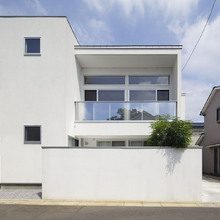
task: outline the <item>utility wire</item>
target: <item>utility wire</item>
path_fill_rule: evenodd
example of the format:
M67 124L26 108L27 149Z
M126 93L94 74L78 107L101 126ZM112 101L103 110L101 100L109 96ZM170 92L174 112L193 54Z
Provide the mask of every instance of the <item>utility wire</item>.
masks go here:
M183 71L190 60L199 42L203 34L208 23L214 8L216 1L217 0L214 0L212 7L206 22L204 27L202 31L200 36L199 37L199 38L194 47L190 55L182 69L182 71Z

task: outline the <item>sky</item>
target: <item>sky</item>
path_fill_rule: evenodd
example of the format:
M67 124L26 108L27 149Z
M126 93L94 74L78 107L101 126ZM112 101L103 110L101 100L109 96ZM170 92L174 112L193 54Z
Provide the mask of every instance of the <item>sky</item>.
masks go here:
M182 67L184 66L189 56L201 34L206 22L214 0L0 0L0 16L13 15L23 15L48 16L63 15L67 17L75 33L80 44L105 45L183 45L182 54ZM203 117L199 115L201 110L211 91L214 86L220 86L220 0L217 0L213 12L200 41L190 60L182 72L182 92L186 94L186 119L195 122L203 122Z

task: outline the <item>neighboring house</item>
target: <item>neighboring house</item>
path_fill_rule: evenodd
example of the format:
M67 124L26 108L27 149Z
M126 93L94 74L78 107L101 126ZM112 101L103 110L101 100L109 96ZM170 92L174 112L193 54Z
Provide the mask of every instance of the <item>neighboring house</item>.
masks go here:
M199 138L196 144L203 146L203 173L210 174L220 175L220 86L216 87L214 87L209 96L200 114L204 116L204 132Z
M200 136L204 131L204 123L200 122L193 122L192 125L192 129L193 133L190 145L191 146L198 145L196 144L198 139Z
M1 184L32 184L41 183L42 179L41 163L42 159L41 146L48 146L140 146L147 145L147 138L150 133L150 123L158 118L162 114L168 114L185 119L184 99L181 95L181 52L182 46L172 46L168 45L156 46L126 46L122 45L106 46L97 46L79 45L75 35L66 17L62 16L48 17L0 17L0 130L0 136Z

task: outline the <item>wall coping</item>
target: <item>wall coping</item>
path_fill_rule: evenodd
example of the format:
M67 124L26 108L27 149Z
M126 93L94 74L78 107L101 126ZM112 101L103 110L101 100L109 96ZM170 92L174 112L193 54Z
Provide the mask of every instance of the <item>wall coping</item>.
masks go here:
M109 149L113 150L116 149L123 149L127 150L132 149L142 149L146 150L153 149L180 149L184 150L191 149L202 149L202 147L198 146L192 146L185 148L177 148L166 146L160 146L162 147L158 146L140 147L109 147L78 147L59 146L42 146L42 149L56 149L75 150L92 149L90 150L104 149L102 150Z

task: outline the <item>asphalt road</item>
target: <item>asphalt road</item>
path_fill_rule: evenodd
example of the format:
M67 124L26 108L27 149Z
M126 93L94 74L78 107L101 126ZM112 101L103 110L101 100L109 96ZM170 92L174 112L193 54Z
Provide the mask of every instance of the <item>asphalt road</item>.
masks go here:
M61 220L65 219L84 220L120 220L137 220L141 219L168 220L182 220L180 219L189 220L201 220L205 219L214 220L220 219L220 208L199 208L201 207L190 208L160 207L106 207L72 206L68 206L28 205L5 205L1 204L0 207L0 219L3 220L41 220Z

